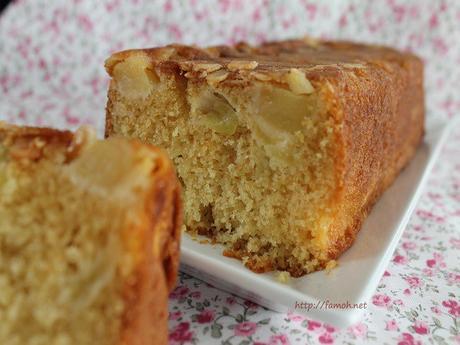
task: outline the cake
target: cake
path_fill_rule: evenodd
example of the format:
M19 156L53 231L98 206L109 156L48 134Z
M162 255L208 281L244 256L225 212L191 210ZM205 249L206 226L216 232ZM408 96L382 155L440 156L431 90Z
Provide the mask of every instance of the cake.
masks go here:
M150 345L167 344L168 294L175 282L177 272L181 218L181 205L178 185L172 164L162 151L152 146L117 138L101 141L96 140L91 131L83 128L75 133L44 128L17 127L0 122L0 343L7 345L84 345L88 344L113 345Z
M225 247L222 254L239 259L254 272L286 271L295 277L328 267L352 244L362 224L373 205L413 156L424 134L423 63L417 56L386 47L338 41L319 41L308 38L266 43L256 47L243 43L232 46L199 47L179 45L124 51L113 54L104 65L111 78L106 115L106 135L133 138L165 148L173 161L184 190L185 223L188 233L206 235Z

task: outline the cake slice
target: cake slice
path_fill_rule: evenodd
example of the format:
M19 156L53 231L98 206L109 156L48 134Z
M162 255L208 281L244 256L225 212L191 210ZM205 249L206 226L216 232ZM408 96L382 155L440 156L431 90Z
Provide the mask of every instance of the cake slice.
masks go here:
M89 130L82 129L75 133L43 128L15 127L0 122L0 343L11 345L91 345L150 345L167 344L168 294L175 282L178 264L181 212L178 183L171 163L161 151L151 146L116 138L105 141L97 141Z
M174 162L184 190L185 221L188 232L207 235L225 246L224 254L241 259L249 269L260 272L278 269L299 276L325 267L350 246L372 206L411 158L422 139L424 122L423 67L421 60L414 55L379 46L305 39L270 43L254 46L243 44L205 48L177 45L158 48L123 51L112 55L106 62L106 69L111 77L107 109L106 136L121 135L157 145L166 149Z

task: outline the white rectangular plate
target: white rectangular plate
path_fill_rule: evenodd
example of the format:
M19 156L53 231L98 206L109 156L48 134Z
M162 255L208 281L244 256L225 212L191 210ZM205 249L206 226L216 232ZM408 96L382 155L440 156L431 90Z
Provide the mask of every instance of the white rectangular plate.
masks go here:
M358 303L369 302L390 259L421 193L423 186L440 150L443 142L447 136L446 123L436 123L429 126L423 143L419 148L414 158L398 177L393 184L380 198L365 221L352 247L340 257L338 267L328 274L324 271L317 272L298 278L290 278L287 284L279 283L276 273L257 274L244 267L240 261L222 256L223 247L219 245L203 244L191 238L188 234L184 234L181 246L181 270L208 282L217 287L255 302L272 310L283 312L291 310L339 327L344 327L358 321L364 309L352 308L345 309L313 308L311 310L295 308L296 303L303 302L319 306L326 301L333 303Z

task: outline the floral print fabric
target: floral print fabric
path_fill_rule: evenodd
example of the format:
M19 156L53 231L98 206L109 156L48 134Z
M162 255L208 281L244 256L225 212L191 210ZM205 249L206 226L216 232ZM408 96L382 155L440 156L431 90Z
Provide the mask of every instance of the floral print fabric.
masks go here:
M23 124L45 125L73 129L82 124L93 124L102 134L108 80L103 67L104 60L113 52L121 49L152 46L176 42L206 45L237 42L243 40L253 42L309 35L323 38L346 39L390 45L419 54L425 61L427 128L436 119L451 119L460 112L460 43L460 2L453 0L334 0L328 1L298 0L192 0L182 1L100 0L72 0L66 1L22 0L12 3L0 17L0 119ZM222 291L185 274L180 273L178 285L170 297L170 344L361 344L454 344L460 341L460 127L456 126L451 134L420 201L361 322L344 329L338 329L293 313L276 313Z

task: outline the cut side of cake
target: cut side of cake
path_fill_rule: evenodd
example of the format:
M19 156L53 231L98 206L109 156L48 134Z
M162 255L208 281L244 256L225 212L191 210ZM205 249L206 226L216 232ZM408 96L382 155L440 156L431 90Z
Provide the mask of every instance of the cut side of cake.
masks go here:
M342 42L331 42L303 39L252 46L245 44L201 48L180 45L125 51L114 54L106 62L106 69L111 77L107 107L106 134L140 139L164 148L173 160L184 191L185 222L188 233L205 235L224 245L224 255L241 259L246 266L257 272L281 270L296 276L322 269L350 246L372 206L414 154L423 136L424 117L423 64L416 56L384 47Z
M98 142L92 131L83 128L75 133L44 128L18 127L0 123L0 343L11 345L33 344L38 345L60 344L65 345L148 345L167 344L168 294L175 283L178 268L181 213L180 189L172 164L162 151L149 145L118 138Z

